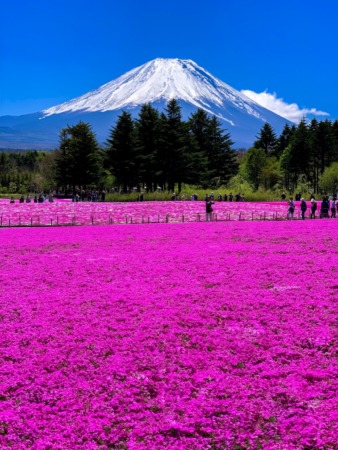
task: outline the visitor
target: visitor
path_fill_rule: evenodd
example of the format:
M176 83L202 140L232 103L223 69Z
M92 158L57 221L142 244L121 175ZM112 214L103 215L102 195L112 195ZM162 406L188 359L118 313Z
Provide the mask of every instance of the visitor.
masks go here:
M220 192L218 196L218 201L222 201L223 199L222 195Z
M241 197L239 193L238 192L235 196L235 201L238 202L241 200Z
M210 199L213 203L214 199L214 195L213 191L210 195Z
M329 218L329 204L328 197L326 196L324 196L321 205L320 218Z
M224 201L227 201L228 199L228 197L226 193L225 193L223 197Z
M330 203L331 214L331 218L336 218L336 212L337 202L338 204L336 197L333 197L333 198Z
M289 219L293 219L293 217L295 206L293 199L293 197L290 197L289 201L288 202L289 207L288 210L287 218Z
M15 203L15 200L13 196L12 196L10 200L10 203L13 204Z
M283 191L281 195L281 199L283 202L286 198L286 195L284 191Z
M206 221L212 221L212 214L213 210L212 206L214 203L209 196L206 199Z
M307 205L305 199L303 198L302 197L300 207L301 211L301 215L303 220L305 219L305 213L307 209Z
M229 195L229 201L232 202L233 200L233 195L231 192Z
M104 202L105 202L106 193L105 190L102 190L101 193L101 201Z
M315 215L317 208L317 203L313 197L311 200L311 211L310 218L313 219L311 218L315 219Z
M29 194L27 194L26 199L26 203L30 203L31 201L31 196L30 198Z
M295 199L296 201L300 201L301 197L301 193L299 192L297 193L296 194Z
M25 199L23 195L22 194L19 200L20 203L24 203Z

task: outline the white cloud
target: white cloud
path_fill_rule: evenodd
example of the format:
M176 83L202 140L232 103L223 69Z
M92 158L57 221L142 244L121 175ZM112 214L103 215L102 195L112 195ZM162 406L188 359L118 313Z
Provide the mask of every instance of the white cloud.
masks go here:
M277 98L276 93L271 94L266 91L259 93L249 90L241 90L241 93L245 95L259 104L264 107L289 120L295 123L299 123L302 118L308 115L319 116L329 116L329 113L323 111L319 111L315 108L307 109L309 108L301 108L295 103L288 104L281 98Z

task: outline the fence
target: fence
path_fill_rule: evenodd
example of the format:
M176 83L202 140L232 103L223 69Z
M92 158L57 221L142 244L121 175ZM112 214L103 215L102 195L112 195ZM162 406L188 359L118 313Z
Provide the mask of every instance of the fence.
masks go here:
M68 226L108 225L121 224L142 224L169 223L206 222L206 218L205 214L186 214L172 213L170 214L162 214L140 215L134 214L116 215L101 215L79 216L66 214L52 215L48 214L30 215L9 215L5 214L0 216L0 227L45 227L49 226L53 227ZM216 222L239 221L266 221L264 220L282 221L287 220L287 215L277 212L260 212L218 213L212 213L212 221ZM296 219L301 219L300 213L293 218ZM319 218L319 214L315 217ZM309 219L310 215L306 217Z

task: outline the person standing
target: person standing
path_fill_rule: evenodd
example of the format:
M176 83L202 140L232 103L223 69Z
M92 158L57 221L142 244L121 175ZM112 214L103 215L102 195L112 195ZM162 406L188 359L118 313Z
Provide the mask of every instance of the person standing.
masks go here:
M293 199L293 197L290 197L289 201L288 202L289 207L288 210L287 218L289 219L293 219L293 217L295 206Z
M327 197L325 196L324 195L321 205L320 218L329 218L329 202Z
M311 211L310 218L313 219L311 218L315 219L315 215L317 208L317 203L313 197L311 200Z
M330 203L331 214L331 218L336 218L336 212L337 202L338 204L336 197L333 197L333 198Z
M305 218L305 213L307 209L307 205L305 200L303 197L301 200L300 206L301 210L302 220L306 219Z
M212 214L213 210L212 206L214 203L211 199L210 197L206 197L206 221L212 221Z

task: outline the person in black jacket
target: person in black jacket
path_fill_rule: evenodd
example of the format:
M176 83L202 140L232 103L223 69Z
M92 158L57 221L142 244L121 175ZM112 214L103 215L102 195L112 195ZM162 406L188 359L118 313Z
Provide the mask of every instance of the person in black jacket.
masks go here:
M325 196L324 196L322 201L320 215L321 218L329 218L329 202L327 197Z
M214 203L208 195L206 198L206 221L212 221L212 214L213 210L212 206Z
M300 205L302 218L304 221L305 217L305 213L307 209L307 205L306 202L304 198L301 199L301 203Z

